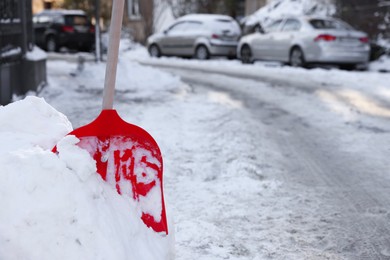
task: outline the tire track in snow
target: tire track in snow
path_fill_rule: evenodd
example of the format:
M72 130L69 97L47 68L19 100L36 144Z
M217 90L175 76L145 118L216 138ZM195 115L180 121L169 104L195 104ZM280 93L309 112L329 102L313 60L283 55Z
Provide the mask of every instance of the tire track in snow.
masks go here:
M385 191L389 188L388 182L375 181L371 182L367 177L370 172L370 165L366 165L365 156L345 154L337 145L337 140L332 140L332 136L327 137L327 132L311 125L300 117L279 108L277 104L268 103L259 96L249 95L244 91L225 86L228 79L218 81L207 79L194 75L190 76L186 74L183 79L188 82L195 82L220 91L225 91L235 98L244 102L253 111L263 111L254 115L265 123L272 117L272 125L278 129L283 129L282 134L273 134L272 138L280 145L280 148L288 158L286 168L296 170L290 171L283 176L288 183L298 183L301 187L319 187L334 206L327 207L334 215L330 220L326 212L320 212L317 217L326 224L323 228L332 227L326 236L337 241L328 248L324 247L323 251L334 251L348 259L388 259L388 249L390 245L388 218L388 210L390 203ZM313 199L326 205L326 200L318 196ZM339 232L337 228L343 228L344 235ZM376 214L366 214L373 210ZM292 172L299 174L293 177ZM326 223L329 221L337 223Z

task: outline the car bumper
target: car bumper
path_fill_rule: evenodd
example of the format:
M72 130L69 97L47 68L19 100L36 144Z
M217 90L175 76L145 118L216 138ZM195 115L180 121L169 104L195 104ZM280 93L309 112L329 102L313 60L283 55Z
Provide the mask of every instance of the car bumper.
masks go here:
M209 50L211 55L214 56L236 56L236 47L228 46L214 46L212 45Z
M237 44L237 42L229 43L231 42L211 42L209 48L210 55L215 56L236 56Z
M316 52L308 53L305 58L307 62L331 63L341 64L360 63L367 63L369 60L370 50L369 46L364 46L362 47L340 47L336 48L332 47L322 47L318 48Z
M62 46L72 47L83 46L91 46L94 42L94 35L92 34L63 34L59 35L59 44Z

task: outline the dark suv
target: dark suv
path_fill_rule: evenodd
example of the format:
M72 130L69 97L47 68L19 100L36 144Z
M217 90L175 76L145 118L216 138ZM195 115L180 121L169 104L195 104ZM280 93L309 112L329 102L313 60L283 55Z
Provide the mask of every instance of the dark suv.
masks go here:
M61 47L65 47L82 51L91 51L94 44L94 27L84 12L80 10L46 10L33 16L35 38L35 42L37 45L50 52L58 51Z

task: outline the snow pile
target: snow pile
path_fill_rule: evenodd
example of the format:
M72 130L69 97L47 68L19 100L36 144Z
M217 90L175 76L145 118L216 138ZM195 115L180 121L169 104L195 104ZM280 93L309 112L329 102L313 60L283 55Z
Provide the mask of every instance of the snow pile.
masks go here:
M47 59L47 55L45 51L36 46L34 46L32 50L26 53L26 58L27 60L36 61L43 60Z
M128 98L151 99L169 96L170 93L180 91L183 85L179 77L168 74L157 69L145 67L140 65L136 62L129 61L134 54L134 51L128 51L134 49L139 50L140 54L135 55L148 56L147 51L139 46L127 40L123 40L120 47L122 52L119 58L117 70L116 84L115 88L117 93L126 94ZM97 88L103 89L105 74L105 63L89 63L84 66L82 71L76 73L79 81L86 89ZM61 70L70 65L65 62L59 60L56 65Z
M370 63L369 68L370 70L375 71L386 72L390 72L390 55L383 55L377 60Z
M75 145L79 140L72 136L62 137L71 130L71 125L65 116L56 111L41 98L29 97L24 100L0 108L0 141L2 145L0 149L0 164L2 168L0 172L0 259L10 260L15 259L43 260L48 259L132 259L140 260L170 259L172 250L171 236L163 237L145 226L140 218L141 211L138 207L117 194L116 190L103 181L96 172L95 163L86 151ZM51 152L51 148L58 142L58 156Z
M32 147L38 146L45 150L51 149L56 143L59 140L72 130L71 124L65 116L46 104L43 100L31 97L28 97L22 102L13 103L7 106L0 106L0 144L0 155L13 151L30 149Z
M178 76L173 76L169 74L153 68L147 68L135 62L124 62L119 64L118 69L117 85L116 89L120 91L127 91L133 92L133 96L142 97L152 98L161 95L170 94L168 93L178 91L182 84Z
M245 18L244 19L244 23L249 26L259 23L266 26L274 20L287 15L310 15L327 16L332 15L336 12L335 7L330 0L273 0L268 4L257 11L253 14Z
M370 63L370 67L369 65L370 70L384 72L390 72L390 39L379 39L377 43L381 46L385 48L385 52L387 52L378 59Z

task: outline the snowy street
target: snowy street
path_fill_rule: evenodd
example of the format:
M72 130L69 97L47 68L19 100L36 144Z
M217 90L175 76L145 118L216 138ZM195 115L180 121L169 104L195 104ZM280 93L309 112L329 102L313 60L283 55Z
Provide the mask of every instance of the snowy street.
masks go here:
M390 260L390 0L216 0L212 1L156 0L75 1L71 0L2 0L0 50L0 260L377 260Z
M145 129L155 138L161 148L164 161L164 184L168 218L174 223L176 259L293 259L390 259L390 200L387 192L390 186L388 163L390 141L390 90L388 86L389 75L375 72L351 72L321 69L308 70L258 64L250 66L241 64L236 61L214 60L204 62L171 58L149 59L143 49L128 50L123 47L118 67L117 90L114 106L124 119ZM50 58L47 65L49 84L39 95L58 111L66 115L75 128L90 122L100 112L105 63L85 62L83 70L77 71L77 62Z
M252 205L257 211L250 214L252 233L250 241L257 241L260 246L266 237L270 245L276 246L274 250L258 246L258 252L268 252L271 258L281 259L288 254L293 259L386 259L390 257L389 214L388 209L390 202L387 193L389 187L388 164L386 157L389 153L389 99L383 99L363 90L342 89L348 86L337 86L307 82L305 86L296 84L291 79L291 84L277 84L278 79L261 82L205 73L175 69L170 71L181 76L182 80L194 86L195 92L208 93L217 93L222 97L229 97L230 104L238 104L235 109L242 110L239 118L242 134L249 133L250 141L254 146L250 155L260 157L262 162L254 165L264 180L274 179L282 184L266 203L260 193L254 199L259 205ZM348 99L337 95L342 91ZM267 259L267 253L259 259ZM266 221L258 216L266 217Z

